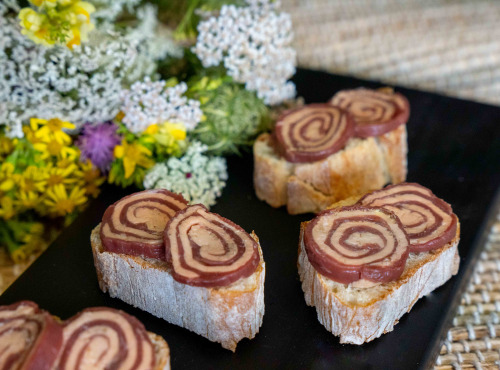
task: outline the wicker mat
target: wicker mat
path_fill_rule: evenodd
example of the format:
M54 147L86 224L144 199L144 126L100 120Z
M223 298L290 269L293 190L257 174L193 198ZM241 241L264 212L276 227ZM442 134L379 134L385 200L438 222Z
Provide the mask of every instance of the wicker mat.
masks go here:
M292 17L298 60L300 66L397 84L493 104L500 105L500 1L493 0L326 0L282 0L282 6Z
M484 369L500 368L500 236L500 214L498 214L496 221L492 226L479 260L466 291L463 295L456 315L453 320L453 326L448 332L440 353L437 359L435 369L443 370L452 369L467 369L471 368Z

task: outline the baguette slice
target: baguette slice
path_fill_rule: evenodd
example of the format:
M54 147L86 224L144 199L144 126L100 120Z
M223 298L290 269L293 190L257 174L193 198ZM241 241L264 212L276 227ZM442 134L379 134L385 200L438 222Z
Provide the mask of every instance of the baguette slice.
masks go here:
M458 272L460 260L457 247L459 242L460 228L458 223L456 235L448 244L439 249L418 254L410 253L404 270L400 278L395 281L365 288L357 288L336 282L318 273L310 263L304 245L303 236L307 222L303 222L301 226L299 247L298 268L306 303L310 306L316 306L319 321L333 334L340 337L340 343L360 344L371 341L392 330L404 313L409 312L417 300L442 285ZM355 204L361 196L354 196L327 208L334 208Z
M156 362L155 370L171 370L170 363L170 350L168 345L164 338L152 332L148 332L149 338L153 344L155 349Z
M174 280L166 263L158 260L108 252L103 249L99 234L100 224L91 233L91 243L98 280L101 290L132 305L150 313L171 323L188 329L213 341L234 352L239 341L244 338L252 338L257 334L262 323L264 312L264 290L265 266L258 238L254 233L251 234L258 244L261 261L253 275L235 282L227 287L217 288L196 287L180 283Z
M364 193L369 190L378 189L389 183L398 183L406 180L407 166L407 140L406 125L402 125L397 128L383 135L364 139L352 138L348 141L344 149L337 152L322 160L309 163L292 163L277 155L271 143L271 135L266 133L259 136L254 145L254 185L257 197L274 207L287 205L287 209L290 214L295 214L320 211L337 201L356 194Z

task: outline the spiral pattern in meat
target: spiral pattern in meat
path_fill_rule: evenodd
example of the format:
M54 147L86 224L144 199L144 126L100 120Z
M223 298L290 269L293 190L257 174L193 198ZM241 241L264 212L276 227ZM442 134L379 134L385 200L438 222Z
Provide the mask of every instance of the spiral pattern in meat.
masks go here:
M440 248L450 242L456 235L458 221L449 204L438 198L428 189L418 184L412 183L403 183L389 186L381 190L370 193L360 199L359 204L367 206L382 207L395 213L401 221L410 240L410 248L411 252L423 252Z
M328 104L311 104L287 112L280 117L276 125L275 134L280 151L289 162L311 162L323 159L343 148L348 139L354 134L354 124L350 115L342 109Z
M62 370L107 369L138 369L153 369L156 362L154 348L142 323L135 318L121 311L105 307L97 307L84 310L66 322L63 330L64 342L58 363L58 369Z
M393 213L387 210L360 206L351 206L323 211L307 224L304 235L304 242L309 261L318 272L337 282L347 284L363 279L373 282L383 283L395 280L402 274L409 252L409 241L401 223Z
M169 221L164 236L166 251L166 259L172 266L172 276L179 282L195 286L210 287L226 286L241 278L250 276L256 269L260 261L257 242L238 225L216 214L208 212L203 205L193 205L179 212Z
M406 98L402 95L398 93L392 93L360 88L361 89L343 90L337 93L331 100L331 104L342 108L348 111L352 116L355 123L355 132L356 136L364 138L372 136L378 136L393 130L400 125L405 124L409 117L409 104Z
M164 260L163 232L169 220L178 211L186 208L187 202L182 196L163 189L138 192L123 198L109 207L103 216L100 234L102 243L106 251L155 258Z

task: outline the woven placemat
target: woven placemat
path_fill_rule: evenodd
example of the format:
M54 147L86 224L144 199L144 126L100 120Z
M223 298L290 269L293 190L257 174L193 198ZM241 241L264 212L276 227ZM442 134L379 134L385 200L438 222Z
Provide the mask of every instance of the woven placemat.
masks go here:
M282 0L282 7L291 14L295 36L294 45L297 51L299 66L318 69L396 84L468 99L500 105L500 1L492 0L348 0Z
M463 295L451 328L448 332L436 362L435 369L443 370L452 369L466 369L470 368L487 369L500 367L500 236L500 212L488 231L489 233L479 260L465 293Z

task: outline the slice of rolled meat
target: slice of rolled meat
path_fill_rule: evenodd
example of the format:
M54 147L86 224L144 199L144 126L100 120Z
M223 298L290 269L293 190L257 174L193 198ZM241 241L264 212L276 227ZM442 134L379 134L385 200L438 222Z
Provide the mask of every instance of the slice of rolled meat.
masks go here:
M156 363L154 348L142 323L135 318L121 311L105 307L96 307L86 309L70 319L65 323L63 331L64 343L58 361L58 369L62 370L89 369L153 369Z
M409 243L408 238L399 219L390 211L380 208L357 206L351 206L323 211L307 224L304 235L304 244L308 258L313 267L321 274L339 283L349 284L363 279L374 283L384 283L397 280L403 272L409 252Z
M354 124L350 115L342 109L328 104L310 104L305 106L286 112L280 117L276 125L275 134L279 150L289 162L311 162L323 159L343 148L348 139L354 134Z
M402 95L391 91L381 90L373 90L362 88L350 90L343 90L334 95L330 102L333 105L341 107L347 110L353 117L355 124L355 135L364 138L372 136L378 136L393 130L400 125L406 124L409 117L410 110L408 100Z
M54 319L51 315L44 311L40 310L35 303L28 301L22 301L11 305L0 307L0 369L22 369L45 370L53 369L57 356L62 345L62 328Z
M176 281L193 286L210 287L226 286L241 278L247 277L254 273L260 261L257 242L238 225L216 214L209 212L203 205L193 205L179 212L170 220L165 231L164 237L167 261L172 265L172 276Z
M440 248L450 242L456 235L458 221L456 216L453 213L450 205L437 197L428 189L416 183L399 183L368 194L359 200L359 204L367 206L382 207L395 213L402 223L408 235L410 242L410 252L423 252Z
M186 208L187 202L182 196L163 189L157 189L138 192L123 198L109 207L104 214L100 232L101 240L105 250L112 252L160 259L164 260L163 232L168 221L178 211Z

